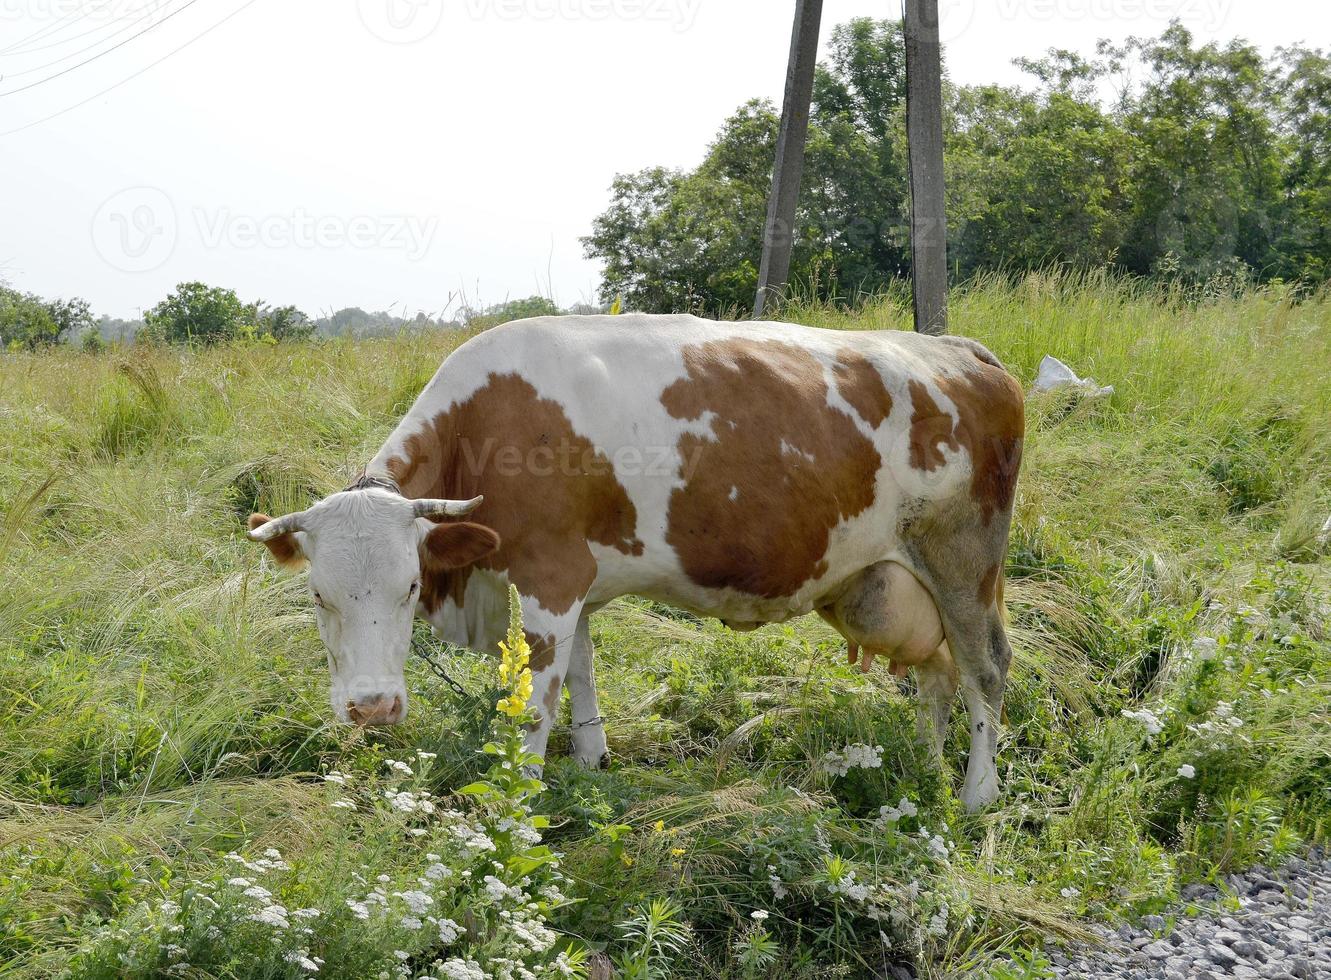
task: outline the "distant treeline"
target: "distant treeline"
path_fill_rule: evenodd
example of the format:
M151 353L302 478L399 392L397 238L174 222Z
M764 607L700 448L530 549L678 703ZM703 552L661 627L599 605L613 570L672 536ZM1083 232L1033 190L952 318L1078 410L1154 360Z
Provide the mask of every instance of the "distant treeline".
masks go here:
M945 85L945 144L949 255L956 281L997 270L1015 273L1061 265L1204 283L1209 280L1325 282L1331 275L1331 63L1319 49L1281 48L1269 58L1245 42L1199 46L1177 22L1156 39L1131 39L1119 47L1102 41L1092 57L1055 49L1042 59L1017 61L1033 80L1030 87ZM907 145L904 126L905 60L900 23L859 18L834 29L826 63L819 66L796 231L792 283L816 299L844 299L879 290L910 273ZM615 178L610 205L584 241L586 255L605 262L603 299L622 296L629 307L644 311L746 309L754 298L779 117L772 103L753 100L728 119L697 170L654 168Z
M275 342L304 340L316 337L363 337L395 335L404 331L481 328L528 317L575 312L599 312L598 308L581 305L565 310L547 298L536 296L475 308L464 306L451 318L423 313L408 317L384 311L369 312L353 306L324 317L312 318L294 306L274 306L263 301L243 302L233 290L192 282L182 284L138 320L117 319L104 315L96 319L85 299L50 300L0 284L0 350L32 350L64 342L77 343L87 350L99 350L109 345L145 343L206 344L245 339Z

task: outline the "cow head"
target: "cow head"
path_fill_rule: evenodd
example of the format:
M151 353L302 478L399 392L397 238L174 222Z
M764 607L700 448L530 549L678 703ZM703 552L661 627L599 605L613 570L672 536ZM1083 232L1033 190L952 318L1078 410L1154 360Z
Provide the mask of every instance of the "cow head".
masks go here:
M404 666L410 649L413 622L420 599L422 575L467 567L499 548L499 537L493 530L474 523L435 523L438 519L466 517L483 501L409 500L384 489L367 489L334 494L308 510L275 520L259 513L249 518L249 539L265 544L278 563L291 571L309 566L309 583L319 631L327 649L331 675L331 704L338 721L366 726L394 725L406 718L407 706Z

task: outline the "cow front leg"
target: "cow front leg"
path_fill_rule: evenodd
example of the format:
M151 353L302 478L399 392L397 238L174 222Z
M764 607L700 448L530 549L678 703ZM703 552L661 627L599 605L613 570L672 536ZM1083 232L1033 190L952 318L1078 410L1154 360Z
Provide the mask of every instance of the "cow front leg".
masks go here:
M578 623L574 636L566 682L569 693L572 725L572 753L575 760L590 769L604 768L608 761L607 740L598 702L593 661L593 647L590 635L589 614L585 612Z
M575 609L564 615L550 615L533 599L521 597L524 629L531 652L529 665L532 675L532 692L527 705L535 719L527 725L526 750L545 760L549 736L558 712L560 697L568 671L578 622L581 617L581 609Z

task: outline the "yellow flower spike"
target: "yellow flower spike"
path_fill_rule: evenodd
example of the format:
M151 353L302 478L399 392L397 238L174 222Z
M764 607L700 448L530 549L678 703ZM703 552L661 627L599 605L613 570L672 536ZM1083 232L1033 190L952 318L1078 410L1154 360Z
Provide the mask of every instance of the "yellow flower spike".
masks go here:
M653 829L658 833L663 833L665 828L663 820L657 820L653 826Z
M523 630L516 590L510 588L510 624L506 640L500 643L501 659L499 670L501 685L511 693L496 704L497 710L511 718L519 717L525 712L533 690L533 677L529 668L530 648Z

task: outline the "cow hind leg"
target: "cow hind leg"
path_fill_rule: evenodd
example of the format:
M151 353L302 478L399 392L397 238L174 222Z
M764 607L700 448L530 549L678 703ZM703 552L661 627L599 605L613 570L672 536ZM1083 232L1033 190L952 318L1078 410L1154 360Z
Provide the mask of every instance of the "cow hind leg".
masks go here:
M565 680L569 692L572 723L572 753L575 760L588 768L603 768L608 760L607 740L598 702L593 661L593 647L590 635L589 615L584 613L578 623L574 636L568 671Z
M947 646L957 670L969 718L971 745L961 799L967 810L974 813L994 803L1000 792L996 761L998 737L1008 672L1012 655L1001 611L1001 572L1006 549L1006 524L999 535L996 528L967 527L965 534L936 534L918 543L921 578L932 593L942 619Z
M944 620L948 627L949 643L958 669L963 696L968 711L971 742L966 774L961 795L963 804L970 813L983 809L996 801L1000 791L996 761L998 737L1011 652L1000 615L996 607L990 610L944 611Z
M945 740L959 683L959 674L945 642L939 648L934 657L916 668L917 692L916 721L918 740L930 750L935 760L942 762Z

